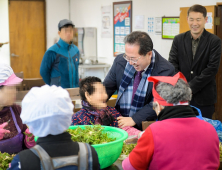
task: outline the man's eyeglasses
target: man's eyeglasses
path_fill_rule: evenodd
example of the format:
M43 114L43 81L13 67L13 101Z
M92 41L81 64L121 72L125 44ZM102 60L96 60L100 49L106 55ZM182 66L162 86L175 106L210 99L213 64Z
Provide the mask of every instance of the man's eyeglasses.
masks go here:
M140 55L140 57L136 59L132 59L125 54L124 53L123 57L126 61L130 62L130 61L134 64L138 63L137 62L141 57Z

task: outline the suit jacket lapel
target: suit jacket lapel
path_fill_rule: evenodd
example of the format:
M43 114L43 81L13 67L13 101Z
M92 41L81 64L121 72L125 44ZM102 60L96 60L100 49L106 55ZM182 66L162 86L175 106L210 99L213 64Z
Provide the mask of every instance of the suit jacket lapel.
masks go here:
M195 54L191 69L193 69L196 64L197 64L201 57L204 52L203 48L204 49L205 49L208 43L207 42L207 38L206 31L204 28L204 31L200 38L200 39L197 49L196 54Z
M187 57L187 59L189 63L190 67L189 68L191 67L193 59L192 48L192 42L191 35L190 31L188 32L187 33L185 37L184 46Z

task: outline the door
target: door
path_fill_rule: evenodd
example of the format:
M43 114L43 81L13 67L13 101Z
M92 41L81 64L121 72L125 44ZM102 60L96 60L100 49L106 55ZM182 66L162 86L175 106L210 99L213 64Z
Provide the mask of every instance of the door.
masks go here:
M220 66L218 72L216 76L217 93L217 103L215 105L215 115L214 119L220 120L222 123L222 60L221 58ZM220 22L220 24L216 26L216 34L222 41L222 3L218 3L217 9L216 11L216 15Z
M9 40L10 46L10 56L11 66L15 73L23 71L24 75L24 78L41 78L39 71L41 62L46 49L46 41L45 10L45 0L35 0L37 1L27 0L24 1L20 0L9 0L9 20L10 42Z

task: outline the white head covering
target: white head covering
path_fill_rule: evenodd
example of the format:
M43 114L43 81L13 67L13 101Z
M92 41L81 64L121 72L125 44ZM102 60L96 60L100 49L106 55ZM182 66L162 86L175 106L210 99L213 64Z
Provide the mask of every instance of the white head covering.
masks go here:
M14 85L18 84L22 82L22 79L18 78L14 73L12 69L9 65L5 64L0 64L0 86L3 85L7 86Z
M60 87L45 85L41 87L33 87L27 94L24 98L22 102L22 109L21 118L24 124L27 124L30 132L39 137L44 137L50 134L55 135L63 133L71 124L71 119L73 112L74 107L70 98L68 92Z

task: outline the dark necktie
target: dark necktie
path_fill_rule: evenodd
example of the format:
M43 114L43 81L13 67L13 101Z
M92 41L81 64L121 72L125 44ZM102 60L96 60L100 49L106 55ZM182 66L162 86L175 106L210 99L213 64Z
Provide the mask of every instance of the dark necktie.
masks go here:
M144 71L139 71L135 73L137 74L136 75L134 80L133 89L132 100L132 102L135 95L137 89L139 85L140 81L142 77L142 72Z

